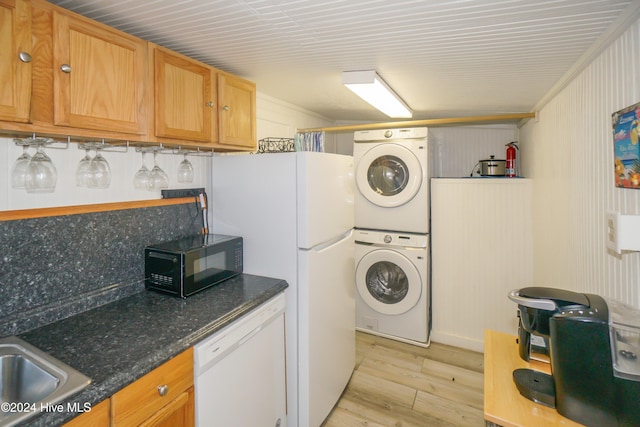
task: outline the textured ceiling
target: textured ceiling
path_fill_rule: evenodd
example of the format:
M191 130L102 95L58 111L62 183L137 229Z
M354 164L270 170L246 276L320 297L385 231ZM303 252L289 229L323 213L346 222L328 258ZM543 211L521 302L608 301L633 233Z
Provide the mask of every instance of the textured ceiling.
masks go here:
M616 27L627 24L630 14L638 15L637 0L239 0L54 0L53 3L256 82L258 91L337 120L388 120L341 85L341 71L375 69L400 95L413 110L415 119L531 111L555 85Z

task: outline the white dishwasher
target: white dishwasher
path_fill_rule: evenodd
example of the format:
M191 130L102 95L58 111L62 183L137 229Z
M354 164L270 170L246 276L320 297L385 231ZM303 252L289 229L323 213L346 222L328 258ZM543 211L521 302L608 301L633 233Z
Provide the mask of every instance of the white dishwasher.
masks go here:
M285 300L283 292L219 331L194 347L194 378L196 427L213 427L220 426L283 427L286 423L286 392L284 318Z

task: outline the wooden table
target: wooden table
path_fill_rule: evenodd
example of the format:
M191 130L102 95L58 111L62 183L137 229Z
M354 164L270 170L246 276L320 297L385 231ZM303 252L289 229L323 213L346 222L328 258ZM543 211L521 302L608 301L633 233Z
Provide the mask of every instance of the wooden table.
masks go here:
M533 368L547 373L551 372L548 364L534 361L526 362L519 357L516 336L490 330L486 330L484 337L484 417L488 424L492 423L506 427L576 426L583 426L558 414L556 410L534 402L520 395L513 381L512 372L518 368Z

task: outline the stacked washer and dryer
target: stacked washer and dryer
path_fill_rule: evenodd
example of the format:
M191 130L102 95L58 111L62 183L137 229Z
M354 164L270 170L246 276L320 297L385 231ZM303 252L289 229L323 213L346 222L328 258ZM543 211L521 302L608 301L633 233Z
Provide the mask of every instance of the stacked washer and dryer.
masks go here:
M356 329L366 332L422 346L429 346L430 317L429 163L428 128L408 128L402 129L359 131L354 134L354 154L356 187L355 208L356 275Z

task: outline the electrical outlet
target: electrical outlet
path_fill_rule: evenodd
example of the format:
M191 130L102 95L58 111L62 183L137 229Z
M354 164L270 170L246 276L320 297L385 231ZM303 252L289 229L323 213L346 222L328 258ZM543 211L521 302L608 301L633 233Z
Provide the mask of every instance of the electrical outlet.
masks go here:
M621 255L623 251L640 251L640 215L623 215L618 212L610 211L606 213L607 229L607 248Z
M617 212L610 211L606 213L607 227L607 248L617 253L621 254L620 241L618 234L619 226L619 218L621 215Z

